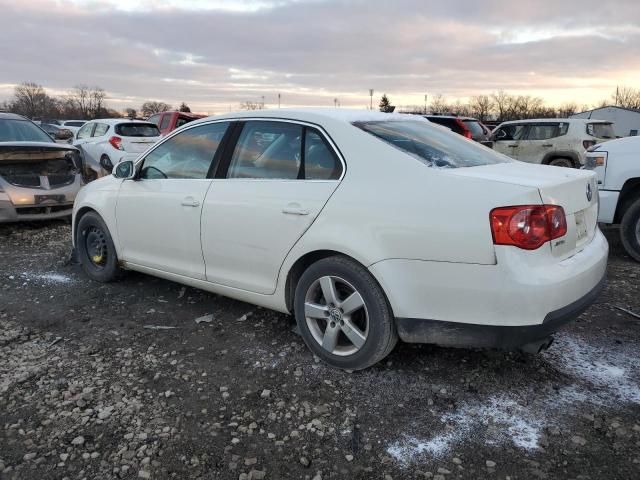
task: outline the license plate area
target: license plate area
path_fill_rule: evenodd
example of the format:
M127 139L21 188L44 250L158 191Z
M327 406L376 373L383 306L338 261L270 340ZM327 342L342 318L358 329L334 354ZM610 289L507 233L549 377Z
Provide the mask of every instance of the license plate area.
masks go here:
M34 195L34 203L37 205L51 203L62 203L66 201L66 196L62 194L54 194L50 195Z
M586 239L588 235L588 227L585 214L585 211L580 211L575 214L576 232L576 243L580 243Z

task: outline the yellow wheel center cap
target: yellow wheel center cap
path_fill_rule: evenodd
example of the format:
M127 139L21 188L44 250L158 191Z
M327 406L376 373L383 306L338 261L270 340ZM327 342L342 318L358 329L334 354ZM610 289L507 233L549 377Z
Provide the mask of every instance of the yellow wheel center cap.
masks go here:
M103 257L102 255L95 255L93 256L92 257L92 261L95 263L100 263L98 262L102 261Z

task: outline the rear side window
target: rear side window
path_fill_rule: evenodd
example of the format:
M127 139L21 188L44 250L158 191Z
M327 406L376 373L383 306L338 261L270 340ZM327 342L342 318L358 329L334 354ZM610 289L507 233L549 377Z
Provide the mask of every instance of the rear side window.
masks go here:
M69 121L64 123L65 126L78 127L84 126L83 125L87 122L77 121Z
M467 128L468 128L471 133L473 137L477 137L485 135L484 129L482 127L478 121L474 120L463 120L463 122Z
M100 124L96 124L96 126L92 136L95 137L99 137L104 136L107 132L109 128L109 126L110 125L98 123Z
M599 138L603 138L610 139L616 138L615 133L613 129L613 125L610 123L589 123L587 126L587 133L592 136Z
M129 137L153 137L160 136L160 132L157 126L153 124L149 123L122 123L115 126L115 133L120 136Z
M147 121L156 125L158 125L160 119L160 115L156 114L148 118Z
M436 117L428 117L429 121L446 127L459 134L462 134L462 129L458 124L455 119L442 117Z
M171 115L163 115L161 123L159 128L161 129L159 130L164 130L168 128L169 128L170 123L171 119Z
M395 121L355 122L355 126L405 152L429 166L441 168L458 168L511 162L512 160L505 156L474 142L470 142L463 138L424 122L410 120Z
M192 118L180 117L179 117L176 122L176 129L194 120Z
M228 121L224 122L198 126L177 134L151 151L144 160L140 176L144 179L205 179L210 167L219 146L229 125Z
M557 137L561 135L566 133L566 128L564 128L564 133L561 133L561 124L557 123L547 123L543 124L535 124L531 125L528 133L527 140L545 140Z
M342 172L342 165L335 152L321 133L314 128L286 122L266 121L248 121L244 125L233 154L227 177L232 178L307 180L338 180Z

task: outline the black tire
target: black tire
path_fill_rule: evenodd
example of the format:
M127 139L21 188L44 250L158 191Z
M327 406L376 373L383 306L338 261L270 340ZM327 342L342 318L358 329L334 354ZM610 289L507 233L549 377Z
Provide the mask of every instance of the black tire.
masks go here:
M553 166L558 166L568 168L575 168L576 166L574 162L574 161L569 158L563 157L556 157L558 158L554 158L549 161L548 165Z
M620 229L620 234L622 243L625 249L630 256L637 261L640 262L640 197L627 209L622 218Z
M311 265L302 275L296 287L294 305L296 321L306 345L319 357L328 364L341 369L360 370L375 364L387 356L394 348L398 339L392 311L385 294L372 275L363 266L348 258L340 256L335 256L323 259ZM308 320L305 311L305 302L313 292L323 296L319 281L328 278L335 279L336 290L342 302L348 297L351 291L359 294L364 306L350 314L344 313L341 308L347 304L339 302L332 308L332 303L319 298L320 306L327 308L326 320L315 317ZM318 336L326 335L330 322L337 331L336 349L329 351L323 347ZM366 332L363 327L358 332L365 333L364 342L358 347L347 336L346 331L354 332L348 328L358 322L359 327L367 325ZM328 314L329 310L334 311L339 310L338 316L339 320L333 321L335 317ZM331 353L337 349L346 349L340 354ZM351 348L358 348L353 353L346 353Z
M78 258L85 273L93 280L106 283L117 279L121 273L116 252L112 238L106 225L100 216L94 212L88 212L80 218L77 229L76 242L76 246L78 253Z

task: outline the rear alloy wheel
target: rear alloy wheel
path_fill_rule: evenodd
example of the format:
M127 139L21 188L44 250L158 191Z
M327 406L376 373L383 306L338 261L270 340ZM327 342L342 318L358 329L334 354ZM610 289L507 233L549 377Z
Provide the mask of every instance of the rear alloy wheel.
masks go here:
M91 279L102 282L108 282L116 279L120 271L119 265L114 245L108 229L99 215L93 212L89 212L80 218L77 229L76 246L78 250L80 262L84 271Z
M637 261L640 262L640 199L637 199L626 211L622 218L620 230L621 240L625 249L629 255Z
M352 260L342 257L330 257L314 264L303 274L296 288L295 305L296 320L306 344L313 352L330 365L340 368L351 369L363 369L376 363L388 355L397 342L397 336L390 307L382 290L370 273L363 267Z
M572 160L568 158L560 157L561 158L556 158L552 159L549 163L550 166L554 166L570 168L574 168L574 164Z

